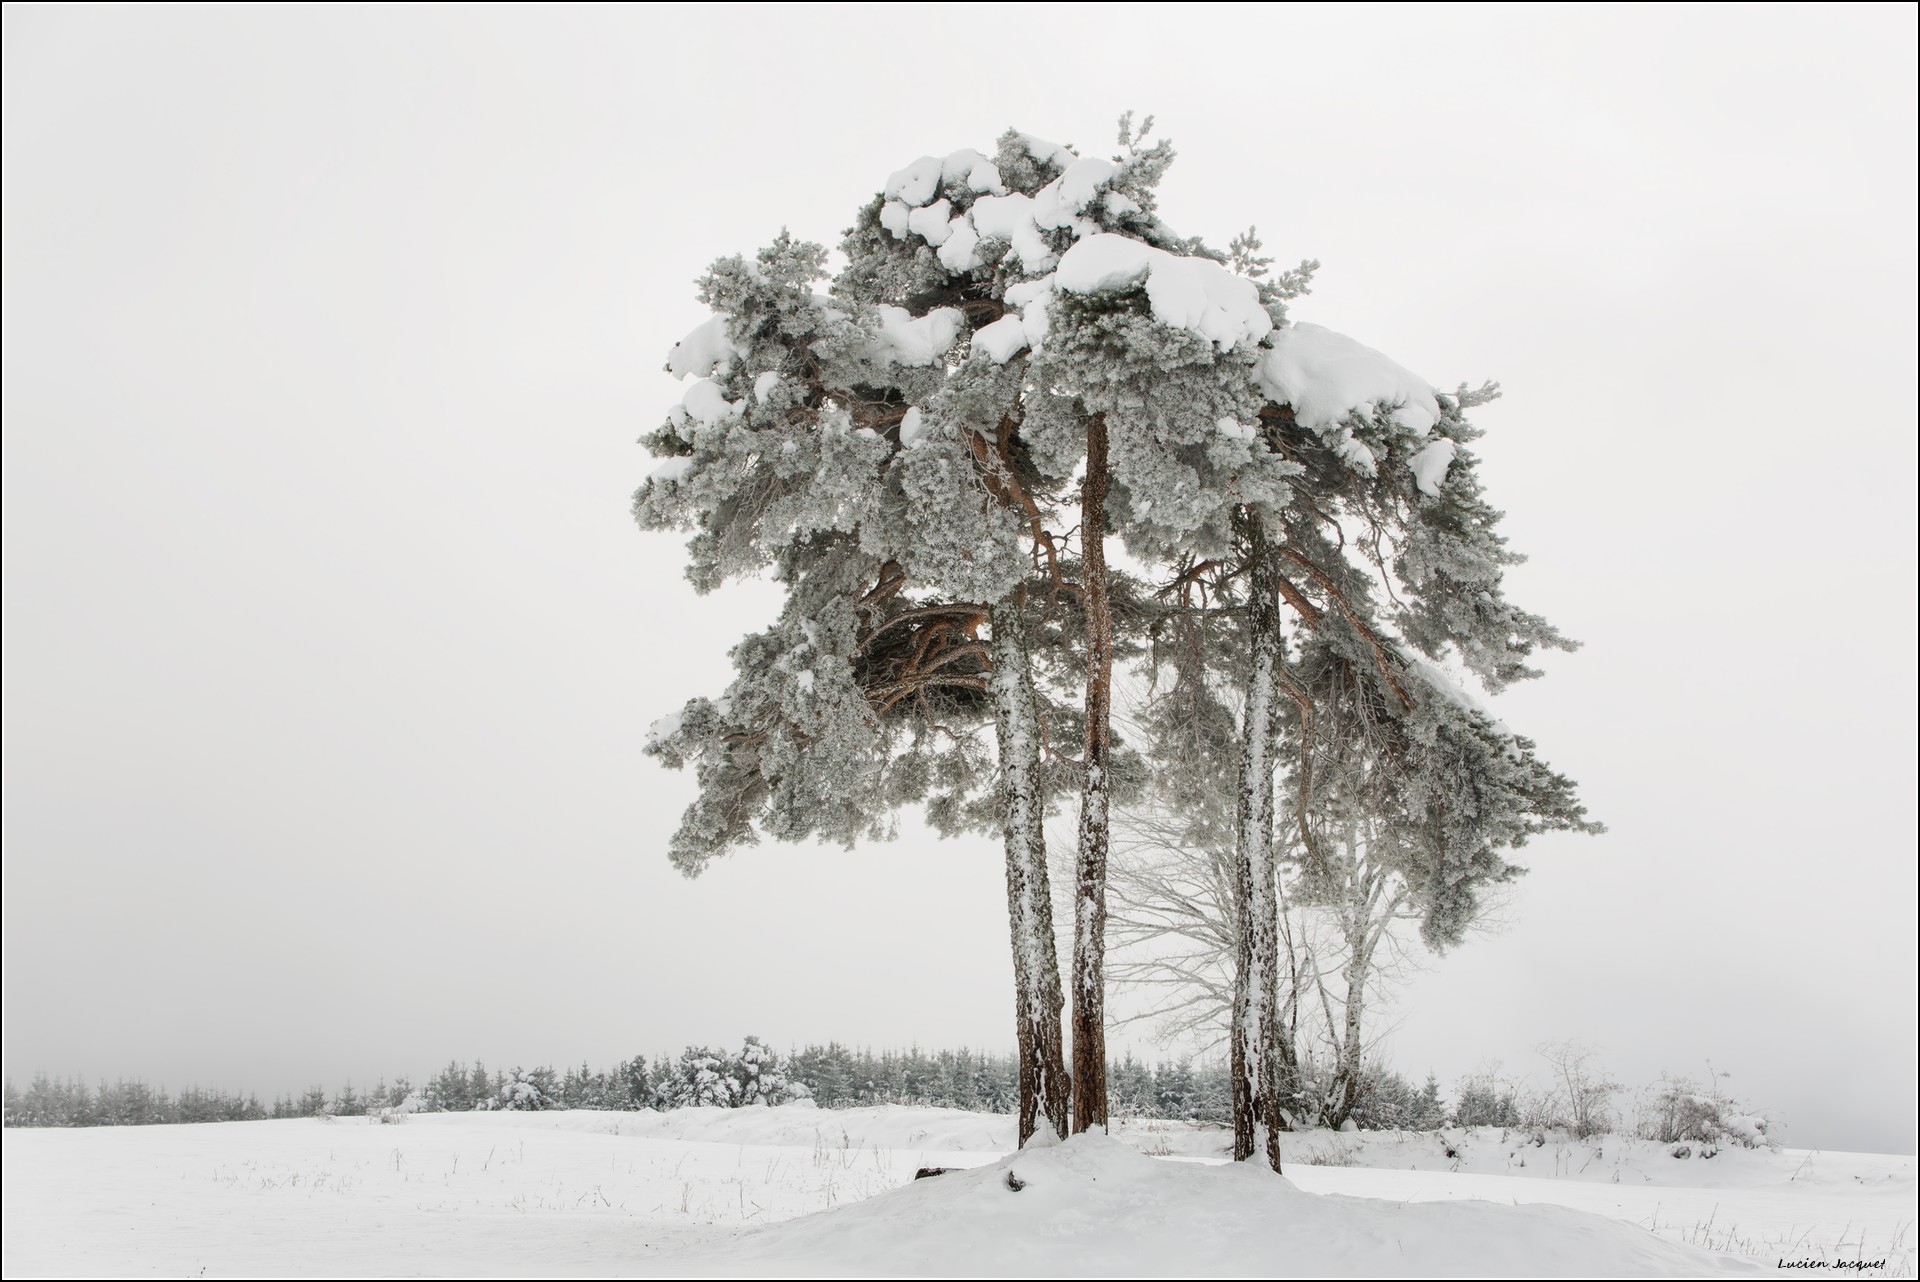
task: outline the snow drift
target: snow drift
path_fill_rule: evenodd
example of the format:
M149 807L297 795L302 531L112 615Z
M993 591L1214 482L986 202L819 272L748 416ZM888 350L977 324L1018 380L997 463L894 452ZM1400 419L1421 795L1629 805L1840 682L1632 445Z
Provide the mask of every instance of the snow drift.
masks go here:
M994 1163L919 1180L853 1205L743 1233L729 1243L696 1250L683 1260L695 1272L821 1276L870 1275L1381 1276L1699 1276L1760 1271L1756 1266L1668 1242L1632 1225L1567 1208L1470 1202L1410 1203L1307 1193L1261 1168L1154 1160L1106 1136L1087 1134L1062 1144L1013 1154Z

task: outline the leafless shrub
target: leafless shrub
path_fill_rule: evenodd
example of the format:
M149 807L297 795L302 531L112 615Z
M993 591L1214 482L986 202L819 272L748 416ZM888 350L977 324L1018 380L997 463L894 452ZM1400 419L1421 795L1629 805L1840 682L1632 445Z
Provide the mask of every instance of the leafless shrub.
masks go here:
M1545 1120L1549 1125L1566 1129L1582 1140L1608 1131L1616 1121L1611 1101L1624 1089L1622 1084L1609 1078L1598 1063L1595 1049L1573 1039L1541 1044L1536 1050L1548 1062L1552 1082L1542 1102L1547 1118L1535 1117L1534 1122Z

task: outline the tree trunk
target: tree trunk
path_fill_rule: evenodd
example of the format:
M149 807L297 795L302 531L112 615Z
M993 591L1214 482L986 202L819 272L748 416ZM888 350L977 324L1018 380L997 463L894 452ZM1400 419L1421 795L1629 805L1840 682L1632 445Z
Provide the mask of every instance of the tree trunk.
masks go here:
M1357 1102L1363 1046L1362 1031L1366 986L1371 967L1371 948L1363 942L1352 946L1349 954L1343 1027L1335 1075L1322 1121L1330 1128L1336 1129L1349 1119Z
M1283 1129L1291 1130L1301 1113L1303 1086L1298 1050L1298 1027L1302 982L1297 949L1291 931L1283 929L1278 936L1276 946L1286 965L1286 976L1279 991L1285 994L1285 1000L1278 1002L1274 1035L1278 1065L1275 1093ZM1283 916L1279 924L1286 925Z
M1085 479L1082 494L1081 535L1086 614L1085 773L1079 821L1073 978L1073 1130L1077 1133L1108 1123L1104 1027L1104 938L1109 816L1107 775L1110 741L1110 708L1113 635L1104 546L1108 479L1106 426L1103 415L1093 415L1088 422Z
M1275 733L1282 656L1277 571L1262 522L1248 519L1250 668L1244 711L1236 823L1238 921L1233 1020L1230 1049L1233 1074L1234 1158L1248 1161L1262 1145L1272 1170L1281 1171L1279 1098L1283 1077L1277 998L1278 970L1278 912L1273 827Z
M1291 1119L1298 1117L1301 1088L1301 1077L1296 1039L1293 1032L1283 1020L1276 1023L1273 1036L1276 1065L1274 1092L1276 1110L1280 1112L1281 1129L1292 1130Z
M1023 1148L1042 1122L1060 1138L1066 1138L1070 1121L1070 1087L1063 1060L1062 999L1044 835L1038 710L1032 683L1022 606L1010 600L994 608L992 619L992 684L998 737L1008 900L1015 979L1019 1084L1018 1142Z

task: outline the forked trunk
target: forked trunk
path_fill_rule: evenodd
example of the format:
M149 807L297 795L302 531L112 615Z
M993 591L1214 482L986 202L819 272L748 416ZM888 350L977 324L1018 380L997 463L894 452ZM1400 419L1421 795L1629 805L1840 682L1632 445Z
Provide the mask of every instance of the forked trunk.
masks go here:
M1100 414L1088 421L1085 481L1082 494L1081 531L1086 610L1085 771L1078 835L1073 971L1073 1128L1076 1133L1108 1125L1104 1027L1104 942L1109 819L1108 772L1113 634L1104 546L1108 479L1106 423Z
M1059 1138L1066 1138L1070 1121L1070 1089L1063 1058L1062 999L1043 826L1044 802L1040 772L1040 729L1021 605L1011 600L995 608L992 617L992 685L998 738L1008 901L1015 978L1019 1088L1018 1142L1023 1147L1043 1124Z

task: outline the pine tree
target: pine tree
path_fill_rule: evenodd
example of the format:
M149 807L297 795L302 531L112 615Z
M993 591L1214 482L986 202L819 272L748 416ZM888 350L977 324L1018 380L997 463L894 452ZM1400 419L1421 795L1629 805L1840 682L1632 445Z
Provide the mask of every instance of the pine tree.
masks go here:
M471 1084L465 1066L457 1061L450 1061L427 1086L427 1105L433 1111L467 1111L475 1107Z
M1201 375L1168 390L1182 364L1205 372L1271 325L1253 294L1158 223L1152 189L1172 154L1128 132L1129 154L1109 162L1009 133L993 161L973 152L923 160L893 176L847 237L848 264L829 305L803 292L822 255L784 240L751 264L725 259L702 286L721 314L676 349L675 372L707 374L651 446L668 459L635 501L643 525L695 527L693 578L705 587L746 565L770 565L793 588L786 625L736 657L739 680L724 706L693 703L655 738L671 765L703 756L702 802L683 827L677 856L747 838L746 819L763 807L792 834L852 835L862 817L815 805L805 766L779 756L767 709L798 642L816 649L836 606L884 607L858 646L836 646L877 708L926 707L927 692L981 690L990 659L970 637L991 618L998 671L1001 824L1007 842L1023 1065L1022 1133L1035 1113L1064 1122L1064 1091L1052 1066L1051 922L1045 918L1028 745L1046 732L1022 707L1018 661L1024 612L1042 601L1041 619L1077 638L1087 709L1079 774L1082 822L1074 954L1076 1127L1105 1122L1102 905L1108 804L1123 771L1108 731L1115 577L1105 569L1103 531L1115 512L1132 519L1128 540L1169 532L1219 541L1225 507L1210 496L1222 479L1254 497L1278 497L1285 465L1256 453L1243 433L1220 431L1227 410L1249 419L1255 406L1247 388ZM958 749L936 760L921 738L896 776L944 828L963 821L978 759ZM850 719L834 723L821 758L843 799L847 774L877 769L871 722L864 740ZM1158 325L1143 314L1163 292L1232 293L1224 324L1203 304L1181 323ZM1064 511L1080 464L1080 583L1049 528ZM872 644L886 633L894 663L872 662ZM824 665L808 664L802 693L815 694ZM964 698L936 724L965 722ZM910 603L901 594L915 584L933 595Z
M740 1105L777 1105L793 1097L786 1067L774 1050L752 1035L745 1038L742 1051L731 1060L736 1088L733 1095Z
M630 1110L641 1110L653 1107L655 1095L646 1057L642 1055L636 1055L630 1060L624 1061L615 1069L616 1089L619 1100L618 1107Z
M703 296L719 313L677 349L670 368L702 375L668 426L648 441L667 460L634 500L643 526L695 528L690 575L701 588L768 565L790 590L780 622L734 651L737 678L723 701L696 700L652 733L652 750L670 765L697 764L702 792L673 841L674 860L691 872L725 847L754 840L756 819L774 836L850 839L882 832L889 807L920 800L943 831L999 826L1006 841L1023 1074L1022 1133L1041 1115L1063 1132L1068 1118L1058 1027L1059 990L1040 825L1051 781L1037 763L1044 730L1020 673L1022 589L1028 575L1022 538L1055 548L1009 464L1005 406L1018 396L1019 382L990 360L957 364L946 359L968 318L995 319L1008 310L989 274L956 306L928 306L923 295L938 273L882 223L904 184L941 183L938 161L929 175L897 175L848 236L849 265L828 301L810 293L825 253L784 238L755 261L721 260L703 282ZM954 189L1006 190L985 158L972 154L947 177ZM1004 777L971 732L992 715L1012 768ZM992 643L1006 661L989 698L990 649L977 634L999 610Z
M741 1080L737 1063L728 1054L705 1047L689 1047L664 1070L658 1085L663 1106L669 1109L685 1107L736 1107L741 1101Z
M1108 1074L1112 1111L1120 1117L1146 1117L1154 1115L1154 1085L1151 1070L1128 1054L1111 1066Z
M1177 567L1167 590L1185 610L1195 592L1237 611L1238 645L1191 661L1187 676L1205 683L1214 667L1242 686L1236 830L1238 955L1232 1029L1237 1157L1249 1157L1264 1129L1268 1159L1278 1168L1277 1105L1294 1073L1279 1020L1274 781L1285 727L1306 747L1293 773L1309 801L1323 692L1292 665L1281 623L1283 606L1303 628L1302 644L1340 655L1346 670L1384 700L1392 745L1379 761L1406 811L1416 804L1431 823L1411 845L1447 871L1413 888L1432 943L1452 940L1499 861L1490 852L1550 828L1588 828L1566 782L1531 758L1530 745L1474 723L1432 662L1453 654L1491 689L1532 674L1523 661L1534 648L1568 644L1542 620L1510 606L1500 592L1500 567L1515 560L1492 529L1497 516L1480 499L1466 442L1477 436L1460 412L1489 393L1441 395L1381 355L1330 331L1288 321L1284 305L1303 291L1313 264L1269 282L1251 232L1220 257L1245 277L1266 315L1245 308L1235 355L1206 371L1228 386L1238 379L1254 404L1219 422L1222 433L1247 436L1286 481L1265 496L1225 506L1236 533L1224 557L1201 538L1167 544L1162 560ZM1148 261L1145 305L1163 328L1182 318L1150 295L1161 265ZM1210 716L1175 723L1188 733L1215 736ZM1147 551L1159 518L1152 515L1135 536ZM1205 376L1192 380L1187 400L1204 402ZM1182 701L1205 712L1206 695L1188 688ZM1121 269L1104 281L1110 287L1141 278ZM1171 629L1179 640L1202 635L1189 622ZM1482 808L1478 794L1498 794L1500 805Z
M497 1087L489 1077L481 1061L476 1059L468 1081L466 1108L471 1109L481 1109L493 1107L493 1102L497 1095Z
M1194 1116L1197 1086L1191 1064L1184 1060L1172 1065L1162 1065L1156 1074L1154 1086L1156 1106L1161 1117L1186 1119Z
M1075 1129L1106 1125L1105 908L1110 819L1131 763L1110 727L1114 665L1147 635L1193 641L1180 700L1206 716L1158 723L1220 738L1209 682L1226 678L1242 691L1233 777L1236 947L1230 1090L1239 1158L1261 1147L1277 1170L1280 1108L1298 1073L1280 1012L1275 777L1291 742L1304 858L1313 858L1316 761L1364 771L1407 860L1411 899L1436 947L1456 938L1485 887L1509 875L1497 852L1540 830L1586 826L1568 784L1431 674L1451 655L1491 689L1525 676L1532 648L1567 644L1542 620L1506 604L1499 585L1508 554L1475 482L1464 410L1481 394L1441 395L1369 348L1287 316L1314 265L1272 277L1251 232L1220 251L1176 234L1157 217L1154 192L1173 155L1122 120L1121 154L1102 160L1010 131L992 159L974 151L923 159L894 174L858 215L842 246L849 263L822 297L825 250L783 236L753 259L720 259L700 283L713 317L674 349L668 369L696 381L648 446L663 460L633 502L642 527L691 531L689 576L700 590L766 570L787 588L779 618L733 651L735 678L721 700L695 699L651 731L649 750L670 766L694 765L700 792L672 841L671 858L691 875L721 851L756 840L882 836L896 807L919 803L942 832L998 830L1005 846L1020 1055L1020 1135ZM1040 825L1055 797L1078 790L1070 1092L1062 1060L1061 999ZM1362 765L1324 742L1320 704L1335 668L1380 706L1384 748ZM1165 584L1154 601L1106 561L1109 534ZM1224 608L1232 620L1211 628L1192 617ZM1054 757L1076 728L1080 760Z
M1415 1102L1414 1112L1407 1125L1411 1129L1437 1129L1445 1124L1447 1115L1436 1074L1430 1070Z

